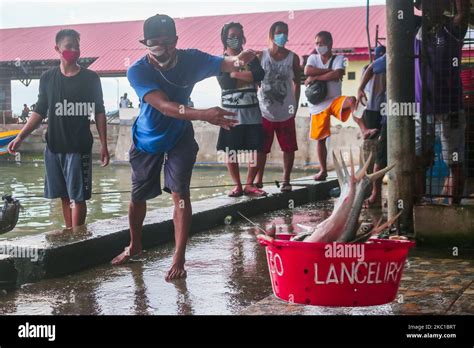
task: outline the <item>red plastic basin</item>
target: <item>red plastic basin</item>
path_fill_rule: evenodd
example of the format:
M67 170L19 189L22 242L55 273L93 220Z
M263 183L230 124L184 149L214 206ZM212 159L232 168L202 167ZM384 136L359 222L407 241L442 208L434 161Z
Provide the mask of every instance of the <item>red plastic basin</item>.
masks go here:
M291 234L282 234L273 239L266 236L259 236L259 242L266 247L267 260L274 294L280 299L293 303L327 306L365 306L385 304L394 300L396 296L409 249L414 246L415 242L407 241L380 239L372 239L367 243L313 243L290 241Z

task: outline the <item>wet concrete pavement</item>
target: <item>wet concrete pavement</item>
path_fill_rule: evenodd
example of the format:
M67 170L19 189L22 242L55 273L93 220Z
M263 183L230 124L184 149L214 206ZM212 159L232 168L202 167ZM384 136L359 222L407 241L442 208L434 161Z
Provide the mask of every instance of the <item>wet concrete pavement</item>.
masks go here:
M139 261L124 266L116 267L104 265L65 277L45 280L32 284L25 284L18 290L0 294L0 314L125 314L237 314L249 306L269 296L272 293L264 249L256 242L255 229L250 223L241 222L230 225L218 227L191 237L187 251L187 279L168 283L163 279L171 263L174 244L169 242L157 248L148 250ZM293 210L276 211L256 217L254 220L262 225L273 221L277 226L278 231L285 232L297 223L314 224L328 216L330 212L327 204L318 203L300 207Z
M174 243L168 243L145 252L142 258L131 264L119 267L104 265L65 277L43 280L37 283L23 285L20 290L0 293L0 314L46 314L95 315L99 314L148 315L200 314L287 315L317 315L340 314L360 315L381 314L474 314L474 261L463 252L457 257L453 257L449 249L428 252L415 249L410 255L396 300L390 304L369 307L337 308L295 305L278 300L272 293L264 249L256 242L255 229L250 223L240 221L234 224L215 228L191 237L187 252L187 279L168 283L164 278L172 259ZM278 232L300 231L297 224L313 225L327 217L332 209L331 202L326 201L268 213L252 218L257 223L264 226L272 222L276 224ZM365 219L372 217L364 211Z
M0 254L4 253L13 256L14 265L18 272L16 286L45 279L63 276L108 262L115 256L122 252L125 246L129 244L129 224L127 215L119 218L107 219L90 223L76 233L64 230L52 231L51 233L34 235L0 241ZM333 179L318 183L311 179L302 178L298 183L309 182L303 186L295 186L292 192L281 193L277 187L266 187L269 196L263 197L247 197L231 198L224 195L193 202L193 222L191 226L191 234L204 232L216 226L222 226L228 217L239 220L238 211L248 216L252 216L279 209L299 206L312 201L326 198L330 189L337 185L337 181ZM167 207L148 211L143 225L143 248L152 248L167 242L174 240L173 223L173 207ZM3 274L0 273L0 282L3 282Z

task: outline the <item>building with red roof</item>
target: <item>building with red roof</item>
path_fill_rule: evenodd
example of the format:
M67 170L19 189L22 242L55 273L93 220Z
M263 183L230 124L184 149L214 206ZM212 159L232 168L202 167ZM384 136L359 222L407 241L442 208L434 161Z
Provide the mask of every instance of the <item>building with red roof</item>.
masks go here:
M213 54L222 54L222 45L220 39L220 32L223 25L228 22L239 22L243 25L247 41L246 48L260 50L268 46L268 31L272 23L280 20L289 23L289 40L287 47L297 53L300 57L309 55L314 47L314 35L321 30L330 31L333 35L336 49L343 50L352 59L367 60L367 36L365 27L366 7L349 7L346 8L306 10L211 16L180 18L175 19L179 37L178 48L195 48ZM53 49L55 36L58 31L65 28L76 29L81 35L81 57L91 62L89 68L101 75L123 76L129 64L145 54L144 46L137 41L143 36L143 20L136 21L49 26L43 27L0 29L0 66L22 62L48 62L57 60L57 54ZM380 29L380 35L385 38L385 5L370 7L370 28L373 41L377 24Z
M369 61L368 39L366 29L366 21L367 7L353 7L225 15L175 18L179 39L177 48L195 48L213 54L222 54L223 49L220 39L220 32L223 25L231 21L239 22L243 25L247 41L245 48L261 50L268 46L268 32L271 24L277 21L283 21L289 24L289 40L286 47L300 55L302 65L313 51L315 34L323 29L333 34L334 50L348 57L347 76L343 85L343 93L350 96L355 93L362 69ZM54 47L55 34L60 30L68 28L77 30L81 35L81 53L80 64L93 70L103 77L125 76L128 67L145 53L145 48L139 42L143 34L143 20L133 21L64 25L23 28L0 29L0 111L9 111L11 107L11 80L19 80L27 86L32 79L38 79L42 72L60 63ZM378 37L383 45L386 34L386 16L385 5L370 6L369 27L371 45L374 46Z
M145 54L145 48L139 42L143 34L143 20L135 21L65 25L23 28L0 29L0 110L7 111L11 109L11 80L19 80L27 85L33 79L38 79L42 72L60 63L54 47L55 34L60 30L68 28L77 30L81 35L81 55L80 64L93 70L103 77L108 76L112 77L125 76L127 68L136 60ZM368 45L366 29L366 7L350 7L346 8L302 10L244 14L175 18L179 39L177 48L195 48L213 54L221 54L223 50L220 38L220 32L223 25L228 22L239 22L243 25L247 41L246 48L261 50L268 46L268 32L271 24L277 21L286 21L289 25L289 41L286 47L295 52L302 58L302 64L314 48L314 36L318 31L325 30L332 32L334 43L334 48L348 57L349 62L359 62L354 69L358 73L368 59ZM374 44L377 27L379 36L385 38L385 5L370 6L370 29L372 45Z

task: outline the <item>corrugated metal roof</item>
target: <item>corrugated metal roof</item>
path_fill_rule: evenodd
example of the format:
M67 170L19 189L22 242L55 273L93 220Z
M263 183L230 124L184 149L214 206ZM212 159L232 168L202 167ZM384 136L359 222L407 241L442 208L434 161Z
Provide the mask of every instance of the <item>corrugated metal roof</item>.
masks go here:
M260 50L268 46L268 30L273 22L280 20L289 23L289 41L286 47L301 56L310 54L313 49L314 36L318 31L325 30L332 32L335 49L356 49L359 56L361 49L367 48L367 40L365 28L366 7L341 8L274 12L178 18L175 19L179 38L178 48L196 48L212 54L222 54L222 45L220 39L220 32L223 25L229 21L239 22L243 25L247 41L246 48L250 48ZM97 58L89 68L103 74L125 72L128 66L145 53L143 46L137 41L142 38L143 21L101 23L24 28L0 29L0 62L20 60L45 60L58 59L53 47L55 35L60 29L69 28L77 30L81 35L81 57L86 58ZM379 24L379 36L386 37L386 17L384 4L370 7L370 28L373 45L375 34L375 26Z

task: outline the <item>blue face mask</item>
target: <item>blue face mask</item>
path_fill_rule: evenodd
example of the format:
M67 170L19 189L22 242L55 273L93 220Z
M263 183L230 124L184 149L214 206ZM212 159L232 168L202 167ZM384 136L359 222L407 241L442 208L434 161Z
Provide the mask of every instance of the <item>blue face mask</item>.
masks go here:
M287 34L281 33L282 34L278 34L274 35L274 41L276 45L280 47L284 47L284 46L288 40L288 38Z

